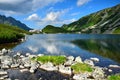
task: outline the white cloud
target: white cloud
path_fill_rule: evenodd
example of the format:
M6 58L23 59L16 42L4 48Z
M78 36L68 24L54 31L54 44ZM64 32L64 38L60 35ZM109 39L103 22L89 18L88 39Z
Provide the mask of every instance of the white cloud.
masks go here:
M76 21L76 19L75 18L71 19L64 19L64 20L60 18L63 17L65 14L66 13L72 8L66 8L68 9L64 9L60 11L52 11L46 14L46 16L42 18L36 14L34 14L30 15L27 19L26 17L26 20L35 22L38 26L45 27L47 25L52 25L59 26L57 25L61 26L61 25L70 23Z
M39 21L40 19L40 18L37 14L33 14L29 16L26 20L31 21Z
M92 0L78 0L77 2L77 6L81 6L89 2L90 1Z
M6 12L10 11L8 12L19 13L28 13L36 10L40 8L44 8L43 7L55 4L55 3L63 1L64 0L0 0L0 11L8 13Z
M26 0L0 0L0 3L5 4L17 4L22 2Z
M51 12L47 14L45 19L43 20L46 21L54 21L58 20L62 13L60 12Z

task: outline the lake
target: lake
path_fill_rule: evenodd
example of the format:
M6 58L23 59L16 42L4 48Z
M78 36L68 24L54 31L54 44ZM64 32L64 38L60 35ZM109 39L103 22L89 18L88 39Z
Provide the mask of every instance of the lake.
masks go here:
M100 59L100 62L98 63L96 63L96 65L101 66L107 66L111 64L115 64L120 65L120 35L110 35L106 34L102 35L98 34L65 34L35 34L33 35L27 35L26 37L26 41L22 43L15 45L17 44L10 44L0 45L0 48L6 47L7 48L11 48L12 50L20 52L24 54L26 53L37 54L55 55L67 55L67 56L71 55L75 57L77 56L81 56L82 59L88 59L92 57L96 57Z

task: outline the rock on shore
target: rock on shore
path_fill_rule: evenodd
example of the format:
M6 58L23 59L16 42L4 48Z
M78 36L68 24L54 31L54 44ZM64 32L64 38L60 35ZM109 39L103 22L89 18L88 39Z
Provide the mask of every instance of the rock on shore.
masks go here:
M105 77L105 73L102 67L98 67L94 66L94 62L92 61L96 61L99 62L99 59L95 58L87 59L83 61L82 60L80 56L79 56L75 58L73 56L69 56L67 57L66 55L66 62L63 64L58 65L54 65L54 64L50 62L44 63L39 62L35 60L30 59L33 58L35 58L41 56L45 56L41 54L37 55L31 55L30 53L26 53L26 55L25 56L18 52L13 56L9 56L6 54L13 52L13 51L8 50L4 49L3 48L1 52L0 50L0 80L3 79L10 80L10 76L9 78L8 74L11 74L7 71L11 69L15 70L19 70L21 72L25 72L27 71L34 74L36 70L41 69L45 70L49 72L50 71L55 71L60 72L60 73L69 75L72 79L77 80L91 80L89 79L96 80L103 80L107 77ZM75 74L77 73L73 73L73 71L71 67L73 65L77 63L83 63L87 64L93 68L94 70L91 72L86 72L82 73L82 72Z

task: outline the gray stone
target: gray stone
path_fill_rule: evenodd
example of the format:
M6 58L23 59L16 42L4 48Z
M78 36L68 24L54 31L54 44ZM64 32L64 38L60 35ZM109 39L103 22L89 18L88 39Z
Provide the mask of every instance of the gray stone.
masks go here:
M66 74L71 75L72 73L71 67L66 67L62 65L60 65L59 68L59 72Z
M74 80L90 80L88 79L89 75L88 73L82 73L80 74L75 74L73 77Z
M20 55L21 58L24 58L26 56Z
M11 68L16 68L20 65L18 64L13 64L12 63Z
M16 55L19 56L22 54L19 52L18 51Z
M1 80L6 80L7 77L8 79L8 75L3 75L5 76L1 76L0 79Z
M30 54L31 53L26 53L27 58Z
M74 59L74 57L72 56L68 56L67 59L71 61L75 60Z
M83 62L80 56L79 56L75 58L75 61L79 63L83 63Z
M32 66L30 65L32 64L26 63L25 62L24 67L28 68Z
M49 71L57 71L59 69L50 62L43 64L39 67L42 69Z
M9 69L9 66L5 64L2 64L1 67L3 69Z
M108 69L109 72L112 72L112 69Z
M2 64L11 65L13 62L12 58L9 56L2 56L1 58L1 62Z
M99 59L97 58L90 58L92 61L99 62Z
M25 67L22 65L19 66L20 69L24 69Z
M69 60L65 62L64 65L69 66L70 66L75 62L73 60Z
M7 49L3 48L1 52L4 54L8 52Z
M94 66L94 64L92 60L89 60L87 59L83 62L91 66Z
M110 68L120 68L120 66L116 65L109 65Z
M0 70L0 75L7 75L7 71Z
M21 69L20 72L26 72L30 70L27 69Z
M44 54L38 54L38 56L44 56Z
M92 76L97 80L97 79L101 80L99 79L104 79L105 75L104 74L104 70L103 72L102 68L98 67L95 67L95 69L93 73L92 72Z
M27 57L32 58L36 57L36 55L30 55Z

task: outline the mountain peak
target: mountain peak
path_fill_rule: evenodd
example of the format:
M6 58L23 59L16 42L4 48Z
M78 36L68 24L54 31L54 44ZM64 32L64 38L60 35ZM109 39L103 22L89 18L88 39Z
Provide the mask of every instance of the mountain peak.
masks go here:
M17 20L12 17L7 17L3 15L0 15L0 24L7 24L18 27L25 30L31 30L31 28L30 28L23 23L21 23L21 22Z

